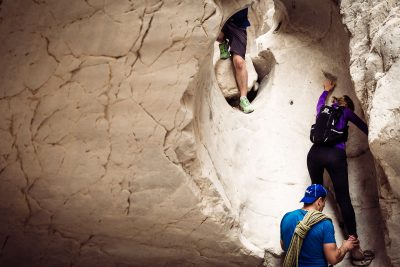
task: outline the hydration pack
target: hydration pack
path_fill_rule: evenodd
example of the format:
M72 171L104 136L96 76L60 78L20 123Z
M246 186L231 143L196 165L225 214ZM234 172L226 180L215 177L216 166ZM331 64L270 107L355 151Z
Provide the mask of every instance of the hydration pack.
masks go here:
M314 144L323 145L334 145L342 142L346 142L348 137L348 128L347 124L343 129L336 129L336 126L340 118L343 114L343 108L341 107L335 108L331 106L324 105L321 109L316 119L316 123L312 125L310 133L310 139Z

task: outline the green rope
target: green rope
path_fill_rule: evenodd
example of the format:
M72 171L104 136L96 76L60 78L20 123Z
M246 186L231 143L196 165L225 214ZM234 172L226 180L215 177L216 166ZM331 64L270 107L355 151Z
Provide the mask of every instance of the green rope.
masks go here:
M298 259L302 245L303 241L311 227L315 224L323 220L327 219L331 220L327 216L320 212L316 210L312 210L307 212L302 221L299 222L296 227L293 235L286 255L284 260L283 267L294 267L294 266L298 267Z

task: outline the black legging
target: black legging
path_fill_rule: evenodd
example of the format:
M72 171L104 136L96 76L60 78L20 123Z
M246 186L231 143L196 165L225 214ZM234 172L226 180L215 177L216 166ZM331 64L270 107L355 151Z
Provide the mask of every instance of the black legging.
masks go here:
M319 146L313 145L310 150L307 157L307 166L313 184L319 184L323 185L323 175L324 169L326 169L332 181L334 188L336 199L339 205L346 229L349 235L353 235L357 236L355 214L351 201L349 191L347 159L346 153L343 149L326 146Z

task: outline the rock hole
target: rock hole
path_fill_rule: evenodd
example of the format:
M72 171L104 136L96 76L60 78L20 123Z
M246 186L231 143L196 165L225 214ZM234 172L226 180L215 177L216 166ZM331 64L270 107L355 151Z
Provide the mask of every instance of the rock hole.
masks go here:
M274 33L277 33L281 27L282 26L282 22L279 22L277 26L274 31Z

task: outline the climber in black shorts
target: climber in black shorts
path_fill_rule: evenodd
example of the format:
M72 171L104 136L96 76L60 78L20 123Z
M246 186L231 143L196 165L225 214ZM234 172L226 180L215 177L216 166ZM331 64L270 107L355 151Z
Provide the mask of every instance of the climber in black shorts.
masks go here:
M248 74L245 59L247 43L247 32L246 28L251 25L248 19L248 7L239 11L229 18L223 27L217 39L220 44L219 46L220 50L220 58L225 59L229 58L231 53L235 72L236 83L240 93L240 106L244 113L250 113L254 111L254 108L247 98Z

